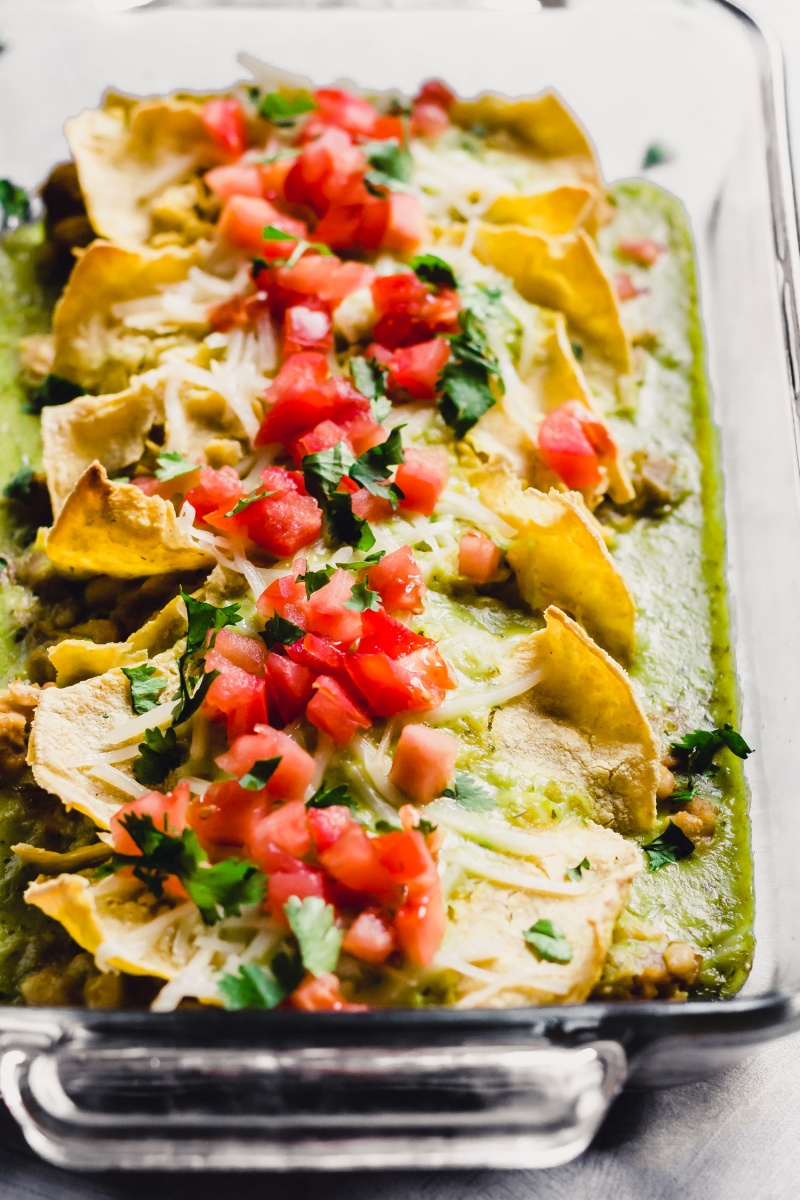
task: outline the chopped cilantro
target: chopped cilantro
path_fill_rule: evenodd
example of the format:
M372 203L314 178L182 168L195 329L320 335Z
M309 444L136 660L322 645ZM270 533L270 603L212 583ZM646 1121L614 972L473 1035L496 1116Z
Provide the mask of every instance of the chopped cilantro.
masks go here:
M243 789L256 791L261 790L266 785L281 763L281 756L276 756L269 759L257 761L245 775L240 778L238 782Z
M388 499L394 509L405 496L395 483L387 483L390 467L404 462L404 454L401 436L402 425L392 429L385 441L366 451L354 461L349 471L350 478L376 496Z
M566 964L572 960L572 949L559 926L548 919L540 919L527 930L523 934L525 941L536 950L539 957L546 961L555 963Z
M305 456L301 462L306 489L319 503L325 516L329 535L335 540L347 543L362 551L369 551L374 544L375 538L366 520L357 517L352 508L352 502L350 493L336 491L342 477L350 471L356 461L345 443L339 443L332 448Z
M335 910L319 896L307 896L302 900L292 895L283 907L291 929L297 939L303 964L311 974L320 975L333 971L337 965L344 932L335 925Z
M480 322L471 310L467 309L461 313L462 332L449 338L451 358L445 365L439 380L442 391L439 401L439 407L442 417L460 440L474 426L482 415L497 402L489 379L493 376L502 391L502 385L497 360L490 348Z
M199 470L199 464L186 459L178 452L168 451L159 455L157 459L157 468L155 472L156 478L163 482Z
M566 869L566 877L573 882L580 882L582 875L582 871L590 869L591 864L588 859L584 857L582 861L574 867Z
M276 1007L288 994L285 988L262 967L256 963L245 963L240 966L238 972L222 974L218 982L218 990L224 1006L227 1010L237 1010L250 1008L269 1009Z
M156 827L150 814L128 813L120 822L142 853L136 856L114 853L109 861L98 869L99 876L111 874L123 867L131 867L134 875L150 889L158 899L163 894L164 882L171 875L177 876L190 897L197 906L205 924L212 924L223 917L239 915L243 906L257 905L264 898L267 880L256 868L245 862L231 858L210 866L194 831L188 827L178 836Z
M134 667L122 667L123 674L128 678L130 685L132 706L134 713L139 714L149 711L156 707L158 703L158 698L166 686L166 680L158 674L155 667L148 663L143 663Z
M273 490L269 491L262 485L238 501L232 509L224 514L225 517L232 517L245 510L256 501L267 498L277 493Z
M654 872L664 866L689 856L694 850L694 843L677 825L670 821L663 832L651 842L641 848L648 859L649 872Z
M446 261L435 255L429 253L415 256L411 260L410 266L420 280L431 285L439 287L443 286L456 289L457 283L453 269Z
M37 484L35 473L29 462L24 462L4 487L3 496L24 505L30 505L34 502Z
M402 831L402 827L399 821L393 821L383 818L379 818L374 821L374 831L379 834L384 834Z
M327 507L327 519L329 532L335 540L352 545L358 550L364 552L371 550L375 543L375 537L367 521L357 516L353 511L351 496L345 493L334 493L329 499Z
M655 141L648 146L642 160L642 169L648 169L655 166L671 162L675 157L674 152L664 143L659 141Z
M0 179L0 210L2 210L2 220L0 228L5 229L12 225L23 223L29 220L31 215L30 199L25 189L6 179Z
M139 754L132 762L132 770L135 779L144 786L153 788L162 783L172 770L179 766L183 758L183 753L178 745L174 729L170 728L164 731L157 727L144 731L143 740L138 746Z
M367 569L372 566L376 565L385 555L386 551L380 550L366 555L362 560L355 560L348 562L336 562L335 567L342 570L355 572Z
M326 586L334 573L334 569L330 564L326 564L324 567L318 570L308 570L303 574L297 575L297 582L303 582L305 587L306 597L308 599L317 591Z
M708 731L698 729L688 734L670 746L671 753L677 757L690 776L697 774L712 775L718 770L713 761L716 755L721 749L726 748L741 759L746 759L753 751L738 732L733 729L728 723L719 728Z
M189 595L181 587L180 595L186 607L188 624L185 650L178 660L179 689L173 698L178 701L173 712L173 725L180 725L196 712L219 672L213 671L203 674L202 665L198 660L199 651L213 648L217 632L224 627L237 624L241 620L240 605L236 603L219 607L197 600Z
M676 790L668 797L669 803L687 803L694 799L697 794L694 784L692 784L686 788Z
M330 256L332 252L325 243L310 242L304 239L300 239L293 235L272 225L267 225L262 232L263 239L268 241L295 242L296 244L289 258L282 264L289 268L293 267L307 250L313 249L322 255ZM273 265L279 265L281 260L274 260Z
M373 417L378 423L382 423L390 413L392 409L391 401L385 396L388 371L375 357L367 358L356 356L350 359L349 365L354 384L358 391L369 399Z
M571 344L571 348L575 358L579 363L584 359L584 349L581 344L573 341Z
M501 315L503 308L503 289L496 285L470 283L461 286L459 290L464 306L477 321L484 322L488 319Z
M461 807L473 811L485 811L494 807L496 802L493 794L486 784L466 772L460 772L456 777L454 789L444 789L443 795L450 798L454 798Z
M290 94L278 91L274 92L268 92L259 98L257 89L252 90L256 93L253 97L258 109L259 115L281 127L292 124L295 118L315 110L316 106L312 96L307 92L297 92Z
M431 834L437 830L438 826L427 819L428 818L421 817L415 827L421 833L426 836Z
M411 182L412 158L408 149L400 145L396 138L363 143L360 148L366 155L369 166L364 178L364 184L373 195L382 195L388 190L405 190L403 186Z
M346 608L359 612L363 612L367 610L378 611L380 596L378 592L371 590L366 581L354 583L352 590L351 597L345 604Z
M84 388L61 376L50 373L44 380L30 395L25 406L25 411L38 415L46 407L63 405L84 394Z
M264 629L260 632L260 636L269 649L277 644L287 646L292 645L304 637L305 633L303 629L276 613L266 621Z
M306 808L324 808L336 806L343 806L354 810L357 805L346 785L342 784L331 787L326 787L324 782L306 802Z

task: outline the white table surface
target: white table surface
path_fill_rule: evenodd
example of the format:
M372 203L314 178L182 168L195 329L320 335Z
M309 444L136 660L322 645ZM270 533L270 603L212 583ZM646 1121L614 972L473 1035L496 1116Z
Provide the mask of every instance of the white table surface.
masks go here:
M795 1200L800 1196L800 1038L799 1034L769 1044L740 1066L710 1081L660 1092L627 1094L615 1104L593 1147L577 1162L548 1172L521 1172L375 1173L274 1176L76 1176L42 1164L29 1152L9 1115L0 1110L0 1200L140 1200L143 1194L150 1200L219 1200L234 1187L237 1200L458 1200L690 1200ZM752 13L770 23L782 40L787 62L790 120L796 147L796 166L800 172L800 0L744 0Z

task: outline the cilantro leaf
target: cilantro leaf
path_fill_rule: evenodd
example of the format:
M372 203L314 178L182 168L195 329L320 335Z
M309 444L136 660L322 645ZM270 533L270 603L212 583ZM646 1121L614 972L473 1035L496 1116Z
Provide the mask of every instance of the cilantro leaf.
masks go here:
M462 333L449 337L451 358L445 365L439 379L441 390L439 409L444 420L454 431L457 438L461 439L496 402L490 379L494 377L500 390L502 386L497 360L490 348L480 323L470 309L461 313Z
M329 788L323 783L306 803L306 808L324 808L336 806L343 806L352 809L357 808L357 804L346 785L342 784Z
M351 496L346 493L334 493L329 500L327 508L328 529L334 539L354 546L358 550L364 552L371 550L375 543L375 537L366 519L357 517L353 510Z
M292 242L296 244L290 256L283 265L288 269L294 266L308 249L313 249L324 256L329 256L333 253L325 243L311 242L300 238L273 225L267 225L262 232L263 239L269 241ZM275 259L271 265L280 265L280 260Z
M144 730L143 741L138 745L139 755L132 761L132 770L135 780L147 787L155 787L163 782L172 770L179 766L183 758L183 753L178 745L174 729L168 728L165 732L157 727Z
M717 768L713 761L716 755L721 749L726 748L741 759L746 759L753 751L738 732L733 729L728 723L719 728L708 731L698 729L686 735L679 741L672 744L670 750L681 762L690 776L696 774L710 775L716 773Z
M567 879L573 882L580 882L582 875L582 871L590 869L591 865L588 859L584 857L582 861L574 867L570 868L567 868L566 873Z
M311 974L320 975L333 971L337 965L344 932L335 925L335 910L319 896L308 896L301 900L293 895L284 905L284 910L291 929L297 939L303 964Z
M222 628L238 624L241 619L240 605L235 603L220 607L198 600L184 592L181 587L180 595L186 607L188 625L185 655L192 655L205 645L207 634L212 633L208 648L213 648L216 633Z
M388 370L374 357L367 358L360 356L354 356L349 361L349 367L354 384L359 392L373 402L379 400L385 395ZM391 409L391 404L387 401L388 406L386 416Z
M383 818L379 818L374 821L374 831L379 834L383 834L401 831L402 827L399 821L393 821Z
M305 636L304 630L276 613L266 621L264 629L260 632L260 636L269 649L277 644L286 646L293 645Z
M671 162L675 156L673 151L664 143L659 141L655 141L648 146L643 157L642 164L642 169L648 169L654 166Z
M692 784L684 789L679 789L673 792L668 798L669 803L687 803L694 799L697 794L694 784Z
M402 185L410 184L412 171L412 158L408 149L400 144L396 137L384 140L364 142L359 148L366 154L369 167L364 178L364 184L372 194L380 195L390 190L405 190Z
M471 811L485 811L494 807L496 802L493 794L486 784L466 772L460 772L456 777L454 789L445 789L442 795L455 799L460 806Z
M414 256L411 260L410 266L420 280L431 285L439 287L443 286L453 288L457 288L457 282L453 269L446 261L431 253Z
M181 676L181 688L177 694L179 702L173 711L173 725L177 726L187 721L197 712L206 696L213 682L221 674L217 669L203 674L198 681L189 679L186 675Z
M158 703L158 698L166 686L166 680L158 674L155 667L148 663L143 663L139 666L122 668L123 674L128 678L130 685L132 706L134 713L139 714L149 711L156 707Z
M663 832L651 842L641 847L647 858L650 872L654 872L664 866L689 856L695 849L694 843L677 825L670 821Z
M186 459L178 452L168 451L159 455L157 459L157 468L154 474L158 480L164 482L198 470L199 464Z
M389 500L393 508L405 497L395 483L387 483L390 467L404 462L404 453L401 436L402 426L393 428L385 441L366 451L355 460L349 471L349 477L372 494Z
M51 373L44 380L30 395L25 406L25 411L38 415L46 407L63 405L84 394L84 388L61 376Z
M438 826L426 818L421 817L415 827L421 833L426 836L431 834L437 830Z
M301 463L306 489L320 504L324 506L339 484L343 476L348 473L355 460L346 442L343 441L328 449L304 456Z
M475 320L482 322L490 318L499 316L503 309L503 289L498 285L470 284L460 286L459 290L464 306Z
M29 197L25 189L6 179L0 179L0 208L2 212L2 220L0 227L4 230L13 224L23 223L29 220L31 216L31 209Z
M540 919L527 930L523 934L525 941L534 948L540 958L546 961L563 964L569 963L572 958L572 949L563 932L555 923L548 919Z
M266 893L266 878L251 864L230 858L210 866L194 831L187 827L178 835L156 827L150 814L129 813L121 819L121 824L140 851L140 855L113 854L110 860L99 868L97 873L100 877L111 874L124 867L131 867L134 876L147 886L158 899L163 895L165 880L172 875L177 876L192 900L197 906L205 923L212 924L223 917L239 915L242 907L258 904Z
M270 963L270 968L275 978L288 994L295 990L302 980L305 973L301 957L296 947L279 950L273 957Z
M258 91L254 89L257 106L259 115L279 126L292 124L294 118L315 110L317 106L309 92L297 92L290 94L278 91L266 93L258 99Z
M367 569L372 566L377 564L387 554L383 549L366 555L362 560L355 560L348 562L336 562L335 567L340 570L351 571L355 572Z
M277 1006L288 994L285 988L261 966L255 963L246 963L241 965L237 973L224 973L218 980L218 990L224 1006L227 1010L237 1010L250 1008L271 1009Z
M248 772L239 779L239 784L243 789L256 791L264 788L281 763L281 756L277 756L255 762Z
M380 597L379 593L370 589L366 581L354 583L351 594L351 598L344 604L346 608L359 612L370 610L378 611Z
M24 505L30 505L34 503L37 486L36 473L28 462L24 462L17 471L3 488L3 496Z
M224 514L225 517L232 517L245 510L251 505L258 500L264 499L276 494L275 490L268 491L264 486L260 486L244 497L240 499L230 511Z
M317 591L326 586L334 573L334 569L327 563L324 567L318 570L306 570L306 572L297 576L297 582L304 583L307 600Z

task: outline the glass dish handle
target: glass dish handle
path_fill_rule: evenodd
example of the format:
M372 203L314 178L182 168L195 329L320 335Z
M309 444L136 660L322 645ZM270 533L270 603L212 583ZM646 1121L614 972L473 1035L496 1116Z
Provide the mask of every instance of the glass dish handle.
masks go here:
M626 1055L618 1042L600 1041L569 1047L533 1040L487 1044L415 1044L410 1030L404 1044L349 1047L333 1044L337 1035L328 1024L326 1039L305 1037L296 1046L254 1036L249 1049L220 1036L175 1042L101 1037L78 1026L5 1032L0 1060L0 1091L31 1147L50 1162L75 1169L343 1169L383 1167L549 1167L571 1160L587 1147L626 1077Z

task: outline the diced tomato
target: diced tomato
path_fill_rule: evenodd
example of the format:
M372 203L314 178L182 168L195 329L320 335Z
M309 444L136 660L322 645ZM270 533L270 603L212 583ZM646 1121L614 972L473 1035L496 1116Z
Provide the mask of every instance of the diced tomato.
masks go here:
M400 884L408 884L415 880L438 881L438 875L434 861L423 834L416 830L391 832L380 836L372 841L380 862Z
M402 390L416 399L434 399L439 389L439 378L444 367L450 357L449 343L443 337L435 337L431 340L411 346L398 348L394 353L388 379L389 387L393 390Z
M330 378L330 370L325 356L312 350L293 355L284 363L280 371L267 390L265 398L270 407L256 437L256 447L278 442L284 443L326 420L338 421L339 415L352 416L358 412L370 412L369 401L344 380Z
M459 573L478 584L484 584L493 578L499 565L500 553L499 549L491 539L480 531L470 530L459 540L459 554L458 565Z
M430 965L440 945L445 932L446 920L440 885L436 883L424 884L420 887L410 886L407 901L397 912L395 919L395 931L399 948L412 963L423 966Z
M267 715L265 683L263 677L251 674L230 662L227 658L216 650L206 653L205 666L207 672L218 671L218 676L212 682L203 702L203 711L211 715L225 714L229 740L251 733L256 725L266 722Z
M433 641L413 631L401 622L379 610L367 610L362 614L363 636L358 649L367 653L385 652L392 658L400 658L424 647L435 645Z
M260 256L266 259L289 258L297 240L307 238L308 230L305 223L280 213L268 200L254 196L236 194L225 200L217 228L219 237L230 245L252 256ZM270 224L292 236L285 241L264 240L263 229Z
M131 481L132 485L137 487L146 495L151 496L159 493L160 481L154 476L137 476Z
M233 158L238 158L247 150L248 136L246 120L238 100L231 98L213 98L205 103L201 114L203 123L207 131L220 149L227 155Z
M624 302L633 299L646 292L648 289L639 287L634 281L629 273L625 272L614 274L613 281L617 295L620 301Z
M257 164L245 162L216 166L205 174L204 180L213 193L224 201L235 195L257 197L262 197L263 193L261 173Z
M235 328L247 328L255 325L269 315L269 304L264 293L236 295L225 301L209 307L207 314L208 323L214 331L227 332Z
M388 717L404 711L417 711L437 707L444 698L445 692L455 686L448 669L435 647L426 647L400 659L393 659L384 653L357 653L346 657L347 671L358 689L367 698L371 709L381 716Z
M336 744L342 746L347 744L357 728L369 728L371 724L369 716L352 698L339 681L330 676L320 675L314 683L314 694L306 709L306 715L309 721L333 739Z
M629 239L621 239L617 247L617 252L620 256L633 262L642 267L651 267L665 251L664 245L648 238L631 238Z
M260 847L267 843L272 844L298 858L308 853L311 847L311 841L306 818L306 809L302 800L297 799L277 807L259 819L253 826L250 833L249 846L254 858L258 861Z
M405 461L399 465L395 479L396 484L404 494L404 499L400 501L400 508L431 516L449 477L449 460L447 452L443 447L430 447L428 448L410 448L405 451Z
M419 827L422 817L421 811L412 804L403 804L397 812L404 830L412 830ZM445 835L443 827L435 827L424 835L426 843L432 855L438 853Z
M384 962L395 949L395 937L393 927L378 910L367 909L358 916L345 935L342 946L343 950L363 961L375 964Z
M439 104L427 101L414 102L410 124L410 129L412 136L428 138L433 138L437 137L450 128L450 121L446 110Z
M599 467L598 454L580 417L566 405L561 405L546 416L539 427L538 436L538 448L544 462L571 488L591 487L600 482L601 477Z
M288 440L287 447L295 463L299 468L305 455L317 453L345 441L349 445L350 441L341 425L329 420L324 420L302 435Z
M374 138L376 126L381 118L375 107L363 98L339 89L323 88L315 91L314 98L317 107L314 116L325 124L336 126L355 137Z
M329 314L322 309L301 305L294 305L286 310L284 317L283 336L283 354L287 356L301 351L312 350L323 352L333 347L332 321Z
M326 900L326 883L323 873L315 868L298 863L296 871L279 871L269 875L265 906L277 924L286 927L288 923L285 916L284 905L293 896L301 900L311 896L317 896ZM257 857L256 864L261 865Z
M172 792L163 794L155 791L148 792L138 798L124 803L111 818L110 827L113 848L117 853L140 856L141 852L121 822L130 815L143 816L150 816L156 828L178 836L186 826L189 801L189 782L183 779Z
M364 408L349 415L345 413L339 418L339 423L356 456L361 454L386 440L387 436L387 431L383 425L377 422L371 412Z
M256 675L264 675L267 658L267 650L261 638L251 638L235 632L229 626L218 631L214 645L215 650L226 657L230 662L244 670Z
M279 267L272 270L267 281L273 306L280 312L294 304L301 303L311 298L332 308L353 292L371 284L374 278L374 271L368 265L355 262L342 262L337 256L305 255L291 268Z
M301 559L294 562L293 573L284 575L269 585L260 596L257 602L257 609L260 615L267 619L276 613L301 628L305 627L307 602L304 584L297 581L296 576L305 572L305 561Z
M423 83L420 90L414 98L414 102L427 102L437 104L448 112L456 100L456 94L443 81L436 79L430 79Z
M362 627L361 613L345 606L351 599L354 580L351 574L342 570L336 570L327 584L313 593L309 599L307 627L310 631L339 642L352 642L361 635Z
M228 522L243 530L250 539L267 552L279 558L289 557L318 537L322 527L322 514L316 500L306 494L302 476L279 467L271 467L262 472L262 481L267 493L264 497L253 501L239 513L230 518L223 518L218 514L211 514L207 519L208 523L223 528L229 527Z
M458 751L458 743L452 734L420 724L409 724L402 729L390 771L390 780L416 803L426 804L438 797L448 785L452 775Z
M240 737L234 741L229 750L216 758L217 766L240 779L251 770L256 762L279 757L280 762L266 785L266 795L287 800L303 799L314 773L314 759L288 734L265 725L259 725L253 734Z
M423 598L427 590L418 565L410 547L403 546L389 554L369 570L368 575L369 587L379 592L385 609L389 612L401 611L419 613L423 608Z
M372 524L390 517L394 511L389 500L375 495L365 488L360 488L353 493L351 502L354 514L359 518Z
M318 976L308 975L290 997L290 1002L293 1008L303 1011L313 1012L322 1011L349 1012L366 1012L368 1006L348 1002L342 997L339 978L331 972Z
M290 203L309 206L322 217L333 202L346 204L360 197L363 191L362 179L367 165L366 157L352 142L351 138L344 130L332 126L325 129L305 145L287 173L285 184L285 197ZM311 127L310 133L319 130L319 125Z
M217 469L205 466L200 469L197 484L186 493L185 500L194 507L197 518L202 520L208 514L217 510L228 511L233 508L244 493L239 476L232 467L227 466Z
M265 802L260 794L244 789L234 780L212 783L202 796L191 801L188 812L188 823L195 831L202 846L207 853L219 852L228 847L241 848L246 844L253 818L253 810L265 811Z
M373 332L374 339L379 345L391 350L429 340L435 333L455 333L459 331L460 298L454 289L442 288L437 291L430 289L411 272L402 272L392 275L380 276L373 281L371 290L377 317Z
M330 847L318 854L320 861L331 876L355 892L385 897L393 895L397 889L396 881L379 860L374 842L357 822L351 822Z
M275 717L277 723L284 725L294 720L301 714L312 695L313 673L306 667L276 652L270 652L267 658L266 669L268 704L270 715Z
M316 675L322 675L344 671L345 656L342 649L325 638L309 632L302 640L288 647L287 652L291 659L307 668Z
M344 806L334 805L326 808L308 808L307 813L308 825L315 848L318 854L330 848L339 837L352 822L353 818L348 808Z
M385 249L409 256L421 245L430 240L430 229L421 207L419 199L410 193L397 191L392 191L387 198L389 208L388 223L380 245Z

